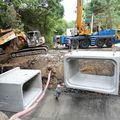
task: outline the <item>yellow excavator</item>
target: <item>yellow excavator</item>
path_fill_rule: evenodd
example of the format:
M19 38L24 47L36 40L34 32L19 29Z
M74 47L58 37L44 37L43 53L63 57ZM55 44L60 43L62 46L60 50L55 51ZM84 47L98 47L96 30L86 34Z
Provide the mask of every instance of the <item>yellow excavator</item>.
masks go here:
M1 53L12 54L10 53L26 52L43 50L46 52L47 50L47 46L44 46L45 41L44 37L42 37L39 31L31 31L27 32L27 34L24 34L26 33L20 31L21 30L5 29L0 29L0 48L2 49L1 52ZM37 46L37 50L36 48Z
M21 32L18 33L11 29L0 29L0 47L3 51L3 52L8 54L12 52L17 51L19 49L21 49L25 46L26 42L26 38L25 34L24 34Z

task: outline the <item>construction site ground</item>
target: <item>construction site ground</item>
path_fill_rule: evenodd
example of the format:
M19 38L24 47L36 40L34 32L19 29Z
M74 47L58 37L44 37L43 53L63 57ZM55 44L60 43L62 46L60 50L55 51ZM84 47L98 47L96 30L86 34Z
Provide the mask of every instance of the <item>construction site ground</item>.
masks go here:
M120 96L114 96L110 95L110 96L93 93L79 93L67 94L63 93L63 94L58 101L55 100L54 91L48 91L45 97L37 108L31 113L26 116L27 117L21 118L24 120L119 120L120 118L120 114L119 116L120 110Z
M67 92L64 91L61 96L58 102L55 99L54 93L55 94L54 88L55 88L58 81L63 81L64 83L64 63L63 65L64 55L69 51L68 49L62 50L64 49L59 49L57 50L49 50L47 55L35 55L22 57L12 58L4 63L0 65L0 67L6 67L6 69L10 69L14 67L19 67L29 69L40 69L42 74L43 85L45 84L47 79L48 69L50 68L52 69L52 73L51 80L47 93L44 98L36 109L21 119L26 120L119 120L120 118L120 114L119 116L120 110L120 94L117 96L112 95L108 95L97 93L85 91L74 91L72 92L68 90ZM90 48L85 50L96 51L111 51L111 48L104 48L100 49L96 48ZM111 71L106 71L106 74L111 74ZM11 114L8 113L10 118ZM101 68L100 67L100 70L101 72ZM81 49L79 50L84 50L82 49Z

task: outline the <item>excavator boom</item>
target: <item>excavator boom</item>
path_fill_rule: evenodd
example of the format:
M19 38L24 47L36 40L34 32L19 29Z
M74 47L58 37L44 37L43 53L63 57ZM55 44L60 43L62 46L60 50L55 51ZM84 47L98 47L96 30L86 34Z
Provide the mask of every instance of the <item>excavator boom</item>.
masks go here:
M2 45L11 40L16 38L16 36L14 32L13 31L9 31L9 32L5 34L0 37L0 45ZM3 33L5 32L0 32Z
M3 33L12 31L12 29L0 29L0 33Z

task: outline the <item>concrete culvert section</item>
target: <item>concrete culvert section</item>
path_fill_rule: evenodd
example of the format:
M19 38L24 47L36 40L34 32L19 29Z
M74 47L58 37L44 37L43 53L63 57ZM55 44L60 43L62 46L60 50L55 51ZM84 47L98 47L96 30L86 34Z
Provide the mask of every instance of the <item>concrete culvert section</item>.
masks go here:
M30 106L31 104L32 106L32 104L42 92L42 87L41 78L40 74L37 74L34 76L25 83L24 83L22 87L23 95L23 102L24 108L26 108Z
M0 75L0 110L8 111L13 112L18 112L23 110L27 108L33 104L38 97L42 92L42 87L41 74L40 70L34 70L24 69L20 69L19 67L8 71Z
M120 53L116 53L114 56L112 52L106 52L98 51L100 52L94 51L90 52L86 51L81 51L83 52L73 52L65 55L64 64L64 70L65 82L67 87L80 89L92 91L103 93L112 94L118 95L119 79L119 65Z

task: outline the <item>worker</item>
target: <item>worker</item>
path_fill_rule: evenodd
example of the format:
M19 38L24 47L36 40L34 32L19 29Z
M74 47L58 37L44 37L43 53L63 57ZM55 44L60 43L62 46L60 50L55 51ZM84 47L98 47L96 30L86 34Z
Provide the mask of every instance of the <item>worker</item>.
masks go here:
M69 52L71 52L71 38L68 38L68 42Z
M57 36L53 39L55 39L55 43L54 48L57 48L57 50L60 43L60 36Z
M56 90L55 88L55 93L56 99L57 101L60 96L62 92L63 86L64 88L64 83L60 82L57 84Z

